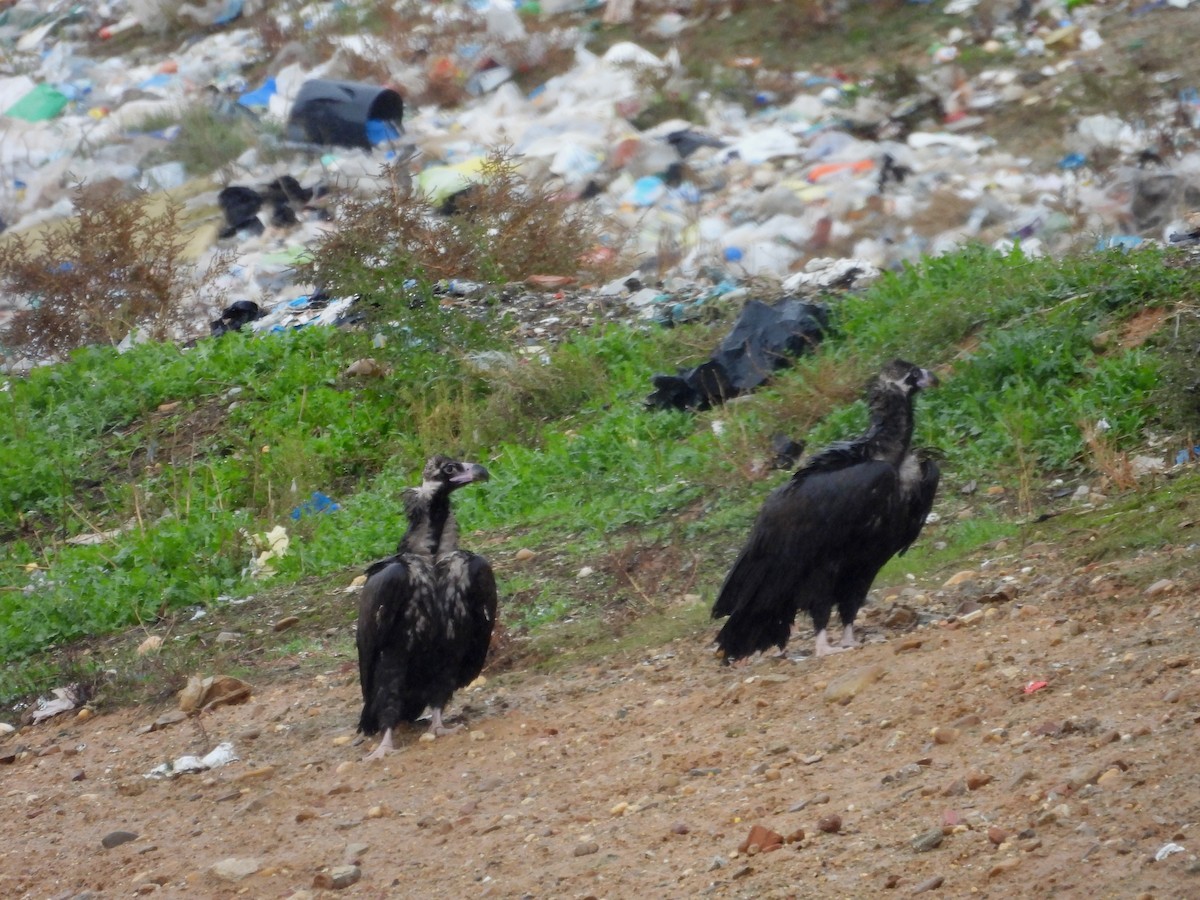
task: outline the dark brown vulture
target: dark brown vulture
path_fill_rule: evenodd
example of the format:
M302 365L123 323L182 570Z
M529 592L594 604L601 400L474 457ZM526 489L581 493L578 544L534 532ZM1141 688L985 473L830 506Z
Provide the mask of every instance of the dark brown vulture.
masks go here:
M379 747L365 759L379 759L393 750L393 731L398 722L415 722L428 706L433 714L429 732L435 736L454 730L443 725L442 714L454 691L471 683L482 670L493 630L497 605L497 590L493 571L487 559L457 547L457 526L450 503L452 493L463 486L488 479L489 474L483 466L438 455L426 462L421 486L406 490L403 497L408 526L395 555L370 566L361 597L356 636L363 704L359 728L366 735L385 733Z
M716 640L727 663L774 647L785 648L797 613L803 609L812 617L818 657L854 647L853 623L879 570L892 556L904 553L920 532L931 509L939 479L939 469L933 461L920 458L911 450L914 398L921 389L938 384L933 373L898 359L885 366L867 390L870 422L867 432L854 440L835 443L803 463L790 480L768 495L745 545L723 583L712 612L714 618L729 616ZM844 629L838 646L831 645L826 628L836 606Z

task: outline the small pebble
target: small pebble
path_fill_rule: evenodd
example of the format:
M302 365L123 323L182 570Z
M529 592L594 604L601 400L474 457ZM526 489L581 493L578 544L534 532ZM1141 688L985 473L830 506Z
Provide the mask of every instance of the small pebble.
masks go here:
M944 837L942 828L938 827L922 833L912 840L911 845L914 851L918 853L931 851L941 845Z
M937 889L944 883L944 876L932 876L915 886L912 892L913 895L920 894L928 891Z
M125 831L114 831L107 834L103 837L101 842L104 848L109 849L119 846L128 842L136 840L138 836L136 833Z
M354 884L361 878L361 869L354 865L336 867L316 875L313 882L313 887L321 889L341 889Z
M818 829L823 832L832 834L837 833L841 830L843 824L842 817L837 814L828 814L823 816L818 820L817 825Z

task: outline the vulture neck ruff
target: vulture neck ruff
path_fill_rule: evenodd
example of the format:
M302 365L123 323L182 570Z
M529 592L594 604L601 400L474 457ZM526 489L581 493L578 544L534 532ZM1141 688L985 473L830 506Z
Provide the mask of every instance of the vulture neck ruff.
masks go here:
M457 548L458 534L457 525L450 502L450 496L455 486L439 481L425 481L420 487L406 490L403 497L409 527L398 548L399 554L418 554L435 560L454 552Z

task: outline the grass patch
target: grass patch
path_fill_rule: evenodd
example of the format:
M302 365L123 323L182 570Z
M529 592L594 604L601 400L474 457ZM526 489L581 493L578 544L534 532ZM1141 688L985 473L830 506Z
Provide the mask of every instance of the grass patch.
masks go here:
M1195 291L1193 270L1157 253L1103 254L1056 262L968 250L890 275L858 296L831 299L837 329L825 346L749 398L700 415L645 410L651 373L701 358L729 322L664 329L610 324L531 357L504 339L502 307L482 303L465 311L442 306L430 291L414 307L388 298L398 269L369 270L381 287L363 301L374 312L363 332L311 328L279 335L229 334L188 349L150 342L122 355L100 347L78 351L65 363L10 381L0 400L0 652L11 663L0 675L0 695L11 697L54 680L46 649L136 624L160 634L198 608L217 614L226 600L290 594L292 603L310 608L303 636L255 637L229 665L306 660L349 651L313 629L348 626L353 604L316 600L329 583L392 551L403 527L398 497L431 451L455 452L487 462L494 479L456 504L466 544L494 559L505 598L501 620L520 648L536 656L572 622L572 646L610 647L613 634L641 633L647 615L669 623L684 594L710 600L769 488L789 476L766 468L771 434L782 430L816 447L863 430L860 387L881 361L898 354L940 368L945 385L920 399L918 441L939 449L945 477L937 508L943 518L883 577L926 576L999 539L1030 539L1018 523L1056 502L1040 486L1047 474L1077 477L1098 471L1079 424L1106 417L1108 448L1119 455L1179 423L1161 400L1154 338L1132 346L1120 338L1130 317L1149 306L1173 304ZM252 535L286 526L291 545L266 582L249 576ZM376 380L343 375L350 361L371 354L389 374ZM291 516L314 490L339 502L337 513ZM1008 487L1005 502L969 500L959 490L971 482ZM189 650L214 650L202 633L183 642L180 667L199 664ZM1144 542L1170 539L1147 519ZM513 561L522 546L536 551L528 564ZM109 531L99 544L70 541Z

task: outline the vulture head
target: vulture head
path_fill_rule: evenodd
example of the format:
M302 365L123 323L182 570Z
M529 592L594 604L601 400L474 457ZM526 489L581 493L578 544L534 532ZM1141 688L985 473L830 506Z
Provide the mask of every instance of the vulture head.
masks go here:
M933 372L900 359L895 359L884 366L877 378L876 383L879 389L890 392L896 392L906 397L913 395L923 389L937 386L939 381Z
M486 468L479 464L463 461L458 461L442 455L435 455L427 461L422 474L423 487L433 493L448 493L468 484L488 480L490 476Z

